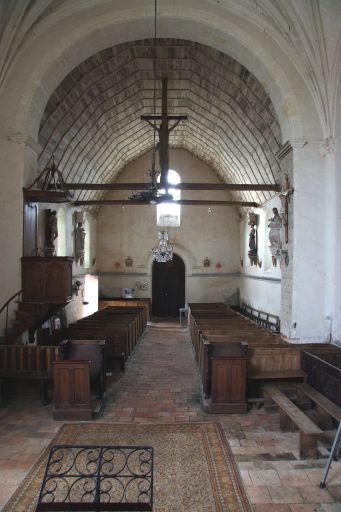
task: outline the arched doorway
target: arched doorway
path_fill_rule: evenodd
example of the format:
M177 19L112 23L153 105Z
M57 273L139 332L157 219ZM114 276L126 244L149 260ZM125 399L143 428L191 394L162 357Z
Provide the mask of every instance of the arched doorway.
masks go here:
M176 317L179 313L179 308L184 307L185 299L185 266L183 261L180 256L174 254L172 260L165 263L159 263L154 261L152 272L152 315L158 317Z

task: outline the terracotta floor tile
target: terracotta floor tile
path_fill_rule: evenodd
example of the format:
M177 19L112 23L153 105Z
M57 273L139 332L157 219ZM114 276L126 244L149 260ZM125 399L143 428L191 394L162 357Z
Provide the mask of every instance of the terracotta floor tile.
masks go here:
M264 486L247 486L246 489L249 499L252 504L256 503L260 504L260 503L264 504L265 503L272 503L272 500L267 488Z
M253 511L256 512L291 512L289 505L285 505L271 504L264 503L260 504L253 504Z
M252 471L252 469L249 473L251 479L254 485L280 485L280 480L277 472L273 470L268 470Z
M333 497L332 497L327 488L322 489L316 485L311 485L313 486L297 487L303 497L305 503L329 503L334 501Z
M317 504L292 504L294 505L290 505L291 512L321 512L322 510L321 506Z
M296 503L302 503L304 499L296 487L289 487L273 485L274 486L267 486L272 499L273 503L289 504Z
M326 484L327 486L336 485L341 485L341 461L332 464L327 476ZM324 468L314 468L312 469L306 469L306 473L309 478L313 484L318 485L323 478L324 472Z
M282 485L287 486L302 486L306 485L309 489L311 486L311 482L308 477L305 471L301 469L293 470L287 469L289 470L278 470L278 474L280 478Z

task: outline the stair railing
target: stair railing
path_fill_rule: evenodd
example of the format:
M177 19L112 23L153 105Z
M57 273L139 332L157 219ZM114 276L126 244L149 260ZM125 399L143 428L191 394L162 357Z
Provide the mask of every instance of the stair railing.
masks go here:
M6 314L5 329L9 328L8 327L8 321L9 307L12 301L18 297L20 301L20 296L22 292L22 290L20 290L17 292L9 299L7 301L2 307L0 310L0 316L4 310L6 310Z

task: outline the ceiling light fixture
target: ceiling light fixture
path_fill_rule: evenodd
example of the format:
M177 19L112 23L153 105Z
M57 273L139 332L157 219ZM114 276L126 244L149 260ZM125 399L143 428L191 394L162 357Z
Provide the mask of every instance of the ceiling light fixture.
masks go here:
M168 243L169 237L168 233L164 231L160 231L158 235L159 237L159 245L152 250L154 260L159 263L164 263L173 259L173 246Z

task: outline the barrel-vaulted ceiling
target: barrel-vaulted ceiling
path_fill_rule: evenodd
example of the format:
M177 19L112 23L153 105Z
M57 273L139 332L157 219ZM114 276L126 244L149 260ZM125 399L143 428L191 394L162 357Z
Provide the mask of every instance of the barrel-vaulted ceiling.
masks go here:
M270 99L260 82L238 62L226 55L206 46L189 41L164 39L158 39L156 47L156 113L161 113L161 77L168 77L168 113L189 116L170 133L169 148L184 148L208 164L223 182L241 184L245 183L262 184L280 182L280 168L275 156L281 145L281 135L278 120ZM44 111L39 132L39 142L42 148L38 163L40 172L51 162L52 154L58 168L68 183L109 183L115 181L125 165L153 148L153 130L149 124L141 119L141 115L153 114L154 80L154 40L142 40L109 48L94 55L74 69L63 81L51 96ZM240 192L237 197L250 201L263 202L271 197L271 192ZM75 193L75 199L82 200L103 198L103 192L87 190ZM136 181L144 181L146 169L141 169L141 175L136 177Z

